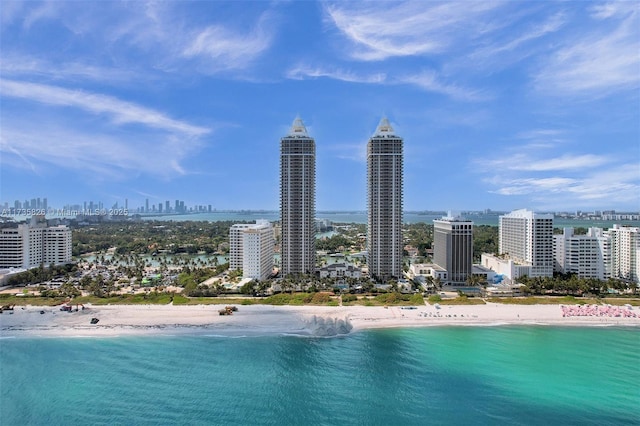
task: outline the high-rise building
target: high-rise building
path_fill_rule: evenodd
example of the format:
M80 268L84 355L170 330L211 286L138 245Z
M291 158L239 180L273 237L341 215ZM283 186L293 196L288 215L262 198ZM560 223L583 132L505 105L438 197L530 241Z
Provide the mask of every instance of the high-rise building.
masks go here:
M270 277L273 271L274 259L274 235L273 228L268 221L256 221L256 225L249 227L243 231L243 278L248 278L260 280L264 280Z
M434 243L433 247L434 251L434 263L447 271L447 283L453 285L462 285L466 283L467 279L472 273L473 249L473 222L451 214L439 220L434 220Z
M573 228L569 227L563 229L563 233L554 235L554 272L577 274L576 275L581 278L593 278L603 280L610 278L611 265L610 250L610 238L608 234L600 228L589 228L586 235L576 235Z
M251 224L235 224L230 227L229 242L229 269L232 270L243 269L243 231L253 225Z
M274 262L274 231L270 222L266 220L257 220L255 224L235 224L231 226L229 244L230 248L229 253L229 270L243 269L243 278L249 278L263 280L268 278L272 274Z
M396 135L387 118L382 118L374 134L369 140L367 150L367 176L368 180L367 191L368 213L367 259L370 276L377 280L386 281L392 278L402 278L402 265L403 243L402 235L403 213L403 139Z
M640 227L623 226L616 224L608 230L611 239L611 275L613 278L640 283Z
M305 126L300 118L296 118L288 134L281 139L280 150L280 187L281 193L280 202L281 224L281 272L283 276L291 274L310 274L315 272L315 141L308 134Z
M499 217L499 253L507 256L518 264L530 266L530 277L552 277L554 260L553 251L553 214L541 214L532 212L525 209L521 209Z
M65 226L47 227L44 216L34 216L29 224L22 224L14 228L5 228L0 231L0 269L5 268L27 269L37 267L43 264L47 266L51 264L63 264L71 261L72 251L72 237L71 230Z

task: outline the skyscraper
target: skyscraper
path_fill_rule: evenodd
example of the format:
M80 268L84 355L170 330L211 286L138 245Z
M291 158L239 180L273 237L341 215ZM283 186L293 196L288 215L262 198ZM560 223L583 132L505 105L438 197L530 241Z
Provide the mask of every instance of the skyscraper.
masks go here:
M396 135L387 118L382 118L374 134L369 141L367 149L367 174L368 182L367 191L368 213L367 259L370 276L378 280L386 281L392 278L402 278L402 263L403 243L402 234L403 212L403 139Z
M309 136L301 119L296 117L288 135L281 138L280 179L281 198L280 202L281 224L281 272L282 276L301 273L308 274L315 272L315 141Z
M532 212L525 209L521 209L499 217L499 253L505 255L519 264L531 266L529 277L552 277L554 260L553 251L553 214L541 214Z
M473 247L473 222L451 214L439 220L434 220L434 263L447 270L447 283L454 285L465 284L467 279L472 273Z

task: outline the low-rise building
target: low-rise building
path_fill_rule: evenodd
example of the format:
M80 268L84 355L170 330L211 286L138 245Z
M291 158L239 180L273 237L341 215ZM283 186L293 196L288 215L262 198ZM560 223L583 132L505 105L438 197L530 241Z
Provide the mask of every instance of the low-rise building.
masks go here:
M481 266L494 271L496 275L500 275L511 280L515 280L522 276L531 276L531 271L532 265L528 262L520 262L518 263L514 260L505 256L500 256L487 253L483 253L481 256Z
M411 264L408 271L407 276L411 279L416 279L421 282L427 281L426 278L429 277L434 280L438 280L442 283L446 282L448 278L447 270L438 265L434 264Z
M335 263L333 264L327 265L319 269L319 274L320 278L352 278L359 279L362 275L360 268L350 264L342 263Z

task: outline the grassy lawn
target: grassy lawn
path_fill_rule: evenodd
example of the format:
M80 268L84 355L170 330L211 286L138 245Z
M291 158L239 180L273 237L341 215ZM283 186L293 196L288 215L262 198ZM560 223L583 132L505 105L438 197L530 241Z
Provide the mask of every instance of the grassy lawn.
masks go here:
M613 305L622 306L626 304L629 304L633 306L640 306L640 298L605 298L601 300L604 303Z
M364 306L417 306L424 305L424 298L419 294L384 293L373 296L362 296L358 297L354 295L343 295L343 306L349 306L357 305Z
M62 297L54 298L44 298L37 296L22 296L8 295L0 298L0 306L9 305L24 306L28 305L37 306L54 306L62 304L67 299Z
M459 296L454 299L444 299L438 302L440 305L484 305L485 301L480 298L472 297L470 298L466 296Z
M494 303L527 305L545 304L600 304L602 300L594 298L576 298L572 296L561 296L553 297L546 296L542 297L513 297L487 298L486 301Z
M317 293L282 293L263 298L241 297L186 297L176 293L173 297L173 305L250 305L254 304L303 306L303 305L326 306L339 306L339 297L327 292ZM527 305L546 304L608 304L620 306L627 304L640 307L640 298L577 298L570 296L546 297L489 298L485 300L493 303ZM342 296L344 306L419 306L424 305L424 298L419 294L384 293L376 295L360 295L346 294ZM114 305L118 304L125 305L156 304L163 305L171 303L171 295L163 293L151 293L147 294L124 295L106 298L101 298L93 296L84 296L73 299L72 304ZM28 296L2 295L0 299L0 305L33 306L54 306L62 304L68 299L61 297L55 298ZM480 305L486 302L481 298L461 296L454 299L442 299L437 294L428 298L428 304L453 305Z

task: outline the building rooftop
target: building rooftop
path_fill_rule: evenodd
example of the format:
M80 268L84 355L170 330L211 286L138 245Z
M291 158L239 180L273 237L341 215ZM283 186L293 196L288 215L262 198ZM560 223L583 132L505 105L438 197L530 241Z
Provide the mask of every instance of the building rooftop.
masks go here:
M394 137L396 136L393 128L390 124L388 119L384 116L380 121L373 136L374 137Z
M287 137L302 138L308 138L309 136L306 128L301 118L297 116L294 120Z

